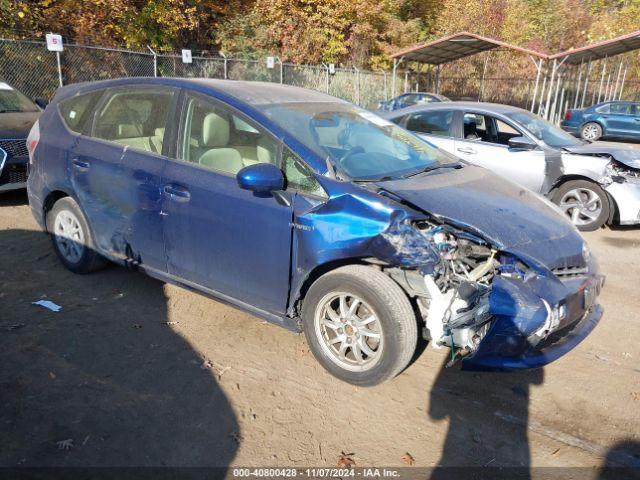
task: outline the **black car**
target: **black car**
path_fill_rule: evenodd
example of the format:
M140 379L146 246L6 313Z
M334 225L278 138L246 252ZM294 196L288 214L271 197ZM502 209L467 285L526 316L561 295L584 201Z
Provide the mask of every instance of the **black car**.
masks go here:
M21 93L5 83L0 81L0 192L25 188L28 174L28 154L26 140L28 133L40 114L38 106Z
M449 98L439 94L424 92L412 92L408 93L405 93L386 101L379 102L378 107L378 111L393 111L402 108L408 107L416 104L423 103L443 102L450 101Z

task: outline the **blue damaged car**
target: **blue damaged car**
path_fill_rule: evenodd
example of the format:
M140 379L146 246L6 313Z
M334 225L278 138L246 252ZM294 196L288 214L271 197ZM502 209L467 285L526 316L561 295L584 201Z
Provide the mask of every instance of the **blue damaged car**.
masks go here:
M72 271L83 275L115 262L227 302L252 314L295 331L303 330L314 356L334 376L357 385L375 385L400 373L409 363L421 335L435 348L451 349L452 362L467 369L511 370L543 366L570 351L594 329L603 312L596 299L604 281L587 245L569 221L546 200L479 167L466 164L394 124L356 106L321 93L277 84L195 79L134 78L73 85L60 89L30 133L29 201L35 219L50 236L60 261Z

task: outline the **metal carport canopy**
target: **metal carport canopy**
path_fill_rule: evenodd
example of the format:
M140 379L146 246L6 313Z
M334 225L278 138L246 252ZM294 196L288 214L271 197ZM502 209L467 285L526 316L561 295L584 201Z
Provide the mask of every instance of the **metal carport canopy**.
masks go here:
M636 31L631 33L612 39L577 48L558 53L550 56L549 59L565 59L564 61L569 64L578 64L585 61L602 59L629 52L640 48L640 31Z
M509 44L498 40L485 37L467 32L460 32L455 34L409 48L395 53L391 57L395 59L401 58L405 61L412 61L434 65L439 65L497 48L503 48L508 49L543 59L547 59L550 57L543 53Z

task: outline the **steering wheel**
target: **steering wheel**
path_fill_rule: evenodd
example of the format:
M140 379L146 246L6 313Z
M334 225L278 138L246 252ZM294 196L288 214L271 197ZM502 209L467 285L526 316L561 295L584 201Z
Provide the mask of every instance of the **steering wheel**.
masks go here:
M363 153L365 153L365 149L361 146L357 146L348 150L338 161L340 165L345 161L352 156L356 154Z

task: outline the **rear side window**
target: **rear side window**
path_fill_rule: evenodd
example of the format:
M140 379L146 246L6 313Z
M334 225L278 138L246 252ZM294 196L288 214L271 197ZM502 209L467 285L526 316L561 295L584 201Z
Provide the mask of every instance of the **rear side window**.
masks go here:
M89 92L84 94L78 95L63 101L59 104L59 108L63 121L70 130L77 133L81 133L84 126L92 111L96 104L103 94L103 90Z
M102 139L141 150L161 154L167 120L173 96L173 90L164 88L152 88L146 87L119 91L112 94L97 113L94 121L93 136Z
M412 114L407 121L406 128L411 131L422 133L448 137L452 136L451 131L453 112L451 111L439 110L437 111L423 112Z
M632 115L633 113L633 108L632 104L611 103L613 104L610 104L610 113L615 114Z

